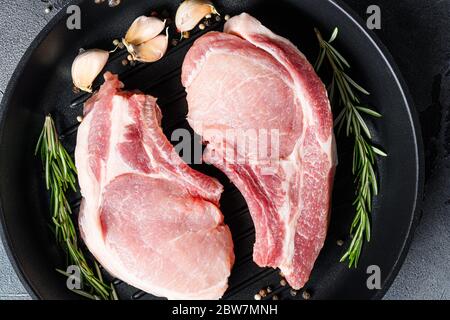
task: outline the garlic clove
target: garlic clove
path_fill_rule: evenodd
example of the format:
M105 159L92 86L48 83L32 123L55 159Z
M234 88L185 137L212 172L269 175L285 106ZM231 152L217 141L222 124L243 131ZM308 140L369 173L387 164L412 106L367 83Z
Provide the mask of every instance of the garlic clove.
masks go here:
M74 85L81 90L88 92L92 92L92 83L102 70L106 64L108 60L109 56L109 52L104 50L96 49L91 49L83 52L78 55L73 61L71 70L72 80Z
M140 16L134 20L127 32L124 38L127 44L138 45L143 43L154 38L163 31L165 26L166 20L163 21L156 17Z
M166 34L161 34L152 39L141 44L136 46L132 45L130 52L133 57L133 59L142 62L154 62L162 58L167 50L169 38L168 33L168 27L166 30Z
M206 16L212 14L218 14L214 6L210 1L202 0L185 0L179 7L176 13L175 22L178 32L186 32L191 30Z

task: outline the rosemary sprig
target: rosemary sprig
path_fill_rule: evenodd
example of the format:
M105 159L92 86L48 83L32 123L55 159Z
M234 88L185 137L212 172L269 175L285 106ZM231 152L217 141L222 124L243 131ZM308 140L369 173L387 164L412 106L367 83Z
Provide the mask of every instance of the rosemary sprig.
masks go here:
M352 172L355 178L356 192L356 197L353 204L356 210L356 214L350 228L350 233L352 240L346 252L341 258L341 262L348 260L349 267L356 267L360 256L364 240L369 242L371 238L370 214L372 210L373 197L378 194L378 186L375 164L376 156L388 156L384 152L372 144L372 135L364 119L363 114L377 118L382 117L379 113L361 103L358 94L369 95L367 91L353 80L346 72L351 66L348 62L331 44L337 39L339 29L335 28L329 40L324 40L319 30L315 30L320 46L320 52L314 68L319 71L325 60L329 63L333 75L328 89L330 101L336 102L340 109L335 121L335 125L339 134L345 128L346 136L354 139Z
M99 267L95 261L95 272L93 271L78 244L78 238L74 224L71 215L72 212L66 196L68 190L76 191L76 177L77 173L76 168L72 159L60 142L54 123L50 115L45 118L44 125L37 144L35 154L40 155L45 172L46 189L50 191L50 203L52 214L52 220L57 241L67 254L68 264L78 266L84 280L84 286L83 290L72 290L83 296L91 299L116 300L117 296L113 285L106 283L103 279ZM56 270L67 277L71 275L61 270Z

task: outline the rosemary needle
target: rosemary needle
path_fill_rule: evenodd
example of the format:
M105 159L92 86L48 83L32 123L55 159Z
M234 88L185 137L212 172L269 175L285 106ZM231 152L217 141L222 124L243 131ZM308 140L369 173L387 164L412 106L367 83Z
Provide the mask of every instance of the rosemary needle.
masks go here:
M45 172L46 187L50 192L50 201L54 231L58 244L65 250L68 260L68 264L78 266L84 280L84 286L83 290L74 289L72 291L82 296L92 299L117 300L118 298L113 285L105 282L102 277L98 265L94 262L96 273L92 270L83 252L79 246L77 234L74 223L71 216L72 212L68 201L65 194L70 190L76 191L77 171L72 159L60 142L53 119L48 115L45 119L44 125L36 147L35 154L40 155ZM72 275L57 269L58 272L68 277Z
M341 262L348 261L349 267L356 267L362 250L364 240L370 242L371 234L370 216L372 209L372 200L378 193L378 185L375 166L376 156L387 156L387 154L372 144L372 136L362 114L378 118L382 115L367 106L362 106L358 94L369 95L369 92L359 85L346 73L351 64L331 45L338 38L338 29L335 28L329 40L324 40L319 30L315 30L320 46L320 51L315 66L316 71L319 71L326 59L332 71L332 78L328 89L330 101L336 103L340 109L335 121L335 125L339 134L345 127L346 137L352 137L354 142L352 171L355 178L356 196L353 203L356 213L350 228L350 235L352 240L346 252L341 258Z

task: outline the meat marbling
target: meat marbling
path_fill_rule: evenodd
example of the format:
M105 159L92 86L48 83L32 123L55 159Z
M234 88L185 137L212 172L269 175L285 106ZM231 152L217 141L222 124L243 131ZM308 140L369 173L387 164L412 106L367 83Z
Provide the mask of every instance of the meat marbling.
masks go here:
M330 203L335 167L337 162L331 110L325 87L306 58L291 42L273 33L254 18L245 13L230 19L225 25L224 32L209 32L195 41L184 60L182 72L182 82L186 89L189 109L188 120L195 131L200 134L207 145L203 158L227 174L246 199L255 226L256 236L253 254L254 261L260 266L279 267L292 287L299 289L306 283L326 237L329 218ZM278 130L278 160L269 152L266 158L256 155L255 151L238 146L236 138L251 129ZM231 153L246 157L248 161L243 163L228 155ZM238 133L232 135L224 132L233 130Z
M164 135L160 127L161 114L155 98L141 94L121 91L122 85L115 74L105 73L105 82L99 91L85 105L85 117L79 128L75 156L83 198L79 221L81 235L89 249L102 265L113 275L144 291L171 299L216 299L222 296L227 287L227 281L234 261L233 246L229 228L223 224L223 217L218 207L223 187L218 181L193 170L183 162Z

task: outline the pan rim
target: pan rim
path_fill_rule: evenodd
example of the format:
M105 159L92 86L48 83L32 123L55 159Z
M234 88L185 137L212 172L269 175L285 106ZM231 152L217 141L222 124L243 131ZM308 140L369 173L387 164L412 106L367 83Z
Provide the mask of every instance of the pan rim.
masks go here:
M49 21L32 41L20 60L19 61L9 81L0 104L0 142L3 140L6 114L7 114L12 96L18 80L29 60L35 51L59 22L66 13L67 7L71 5L78 4L85 0L73 0L68 3ZM4 217L3 198L2 194L0 194L0 237L10 262L21 283L34 301L35 299L43 300L39 290L26 275L15 254L11 246L12 241L6 225Z
M390 272L383 282L382 288L372 295L371 299L381 299L390 287L398 274L409 250L419 220L424 187L424 149L418 115L406 84L393 57L385 46L373 31L367 30L363 26L363 21L348 5L339 0L325 0L346 16L350 23L354 25L374 47L383 59L394 79L405 105L414 140L415 154L415 194L412 212L407 232L397 256L396 260ZM9 81L0 105L0 144L3 139L6 116L10 106L10 101L17 86L17 82L33 53L66 14L67 7L85 2L83 0L72 0L67 3L43 28L30 44L17 65ZM23 286L33 299L44 299L39 289L25 273L22 266L13 250L11 238L4 218L3 197L0 193L0 235L8 258Z
M390 287L397 276L405 260L410 248L414 233L420 219L420 213L423 199L424 183L425 178L424 173L425 164L424 155L424 148L420 123L417 111L407 85L393 57L387 48L373 31L367 30L363 26L363 20L346 4L339 0L327 0L346 16L347 16L372 44L382 57L394 78L405 104L406 108L412 128L412 133L414 138L415 152L416 173L415 182L416 182L412 218L409 225L407 234L404 240L395 263L389 274L385 279L382 288L375 293L371 300L382 299Z

